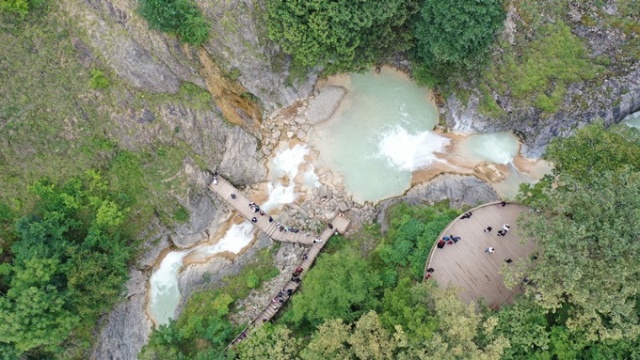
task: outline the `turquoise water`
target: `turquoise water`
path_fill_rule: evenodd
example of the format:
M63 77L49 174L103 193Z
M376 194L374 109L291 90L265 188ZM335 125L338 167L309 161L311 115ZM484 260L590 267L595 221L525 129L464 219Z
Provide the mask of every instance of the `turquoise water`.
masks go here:
M310 137L312 145L321 152L319 160L343 177L345 188L359 202L370 201L374 202L389 197L402 194L410 185L412 171L429 165L435 158L434 152L443 150L449 140L430 132L437 123L437 110L434 104L429 100L430 94L428 90L420 87L402 75L390 70L382 70L380 74L352 74L350 88L334 118L316 127L316 134Z
M640 112L636 112L636 113L631 114L621 121L625 124L630 127L640 128Z
M518 140L513 134L506 132L499 133L477 134L471 135L467 138L461 141L459 147L461 155L468 160L475 162L481 162L485 161L497 164L507 164L511 162L518 153L520 145Z

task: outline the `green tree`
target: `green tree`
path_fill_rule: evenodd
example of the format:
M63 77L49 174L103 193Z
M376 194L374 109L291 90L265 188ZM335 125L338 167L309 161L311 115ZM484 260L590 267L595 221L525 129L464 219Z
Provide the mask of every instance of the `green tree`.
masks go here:
M516 278L526 275L535 282L541 306L552 311L566 305L570 310L566 325L573 332L584 331L588 340L634 338L640 333L638 321L638 305L640 269L634 259L640 247L635 235L640 231L640 215L637 210L640 205L640 139L637 130L620 127L608 131L600 124L593 124L577 131L573 137L553 141L544 156L556 165L554 174L523 197L540 212L523 220L523 228L526 234L537 239L539 256L534 264L515 273Z
M120 235L125 211L113 201L100 192L90 191L86 185L87 178L74 178L61 187L41 180L29 188L41 198L32 213L15 221L15 240L10 249L10 263L5 263L0 270L1 284L6 284L8 289L0 299L0 343L10 344L20 354L26 353L39 358L61 353L65 342L76 342L85 346L89 344L98 316L104 313L117 298L126 277L131 250Z
M195 2L188 0L141 0L139 5L138 12L149 24L149 28L164 32L177 34L182 41L191 45L200 45L208 39L209 33L209 25Z
M476 70L485 62L489 47L493 41L495 33L501 29L505 18L502 0L477 0L472 2L464 0L425 0L421 12L421 16L416 26L415 33L417 40L416 54L420 64L416 71L416 76L419 81L432 85L443 84L451 78L467 73L471 70Z
M458 298L454 290L450 289L433 289L427 293L433 315L437 318L438 328L432 338L422 343L412 344L408 359L501 359L504 350L508 345L508 339L498 335L482 347L475 341L481 337L491 336L497 323L497 318L490 318L483 321L482 317L474 311L474 304L464 304Z
M522 223L525 235L537 238L539 256L530 274L519 274L518 277L528 275L537 285L535 291L540 293L540 304L551 311L566 303L571 306L571 315L566 325L574 331L583 330L587 332L589 340L602 339L614 339L637 336L640 330L638 326L637 300L640 293L640 269L637 265L636 255L640 249L636 236L640 231L640 173L632 172L628 167L615 172L607 171L601 172L598 176L580 180L561 174L554 179L557 187L548 189L544 201L533 201L531 205L540 210L539 214L528 216Z
M286 319L296 325L308 325L316 327L326 320L333 318L338 318L348 321L352 321L378 305L376 295L381 284L380 278L376 271L355 252L351 250L346 250L330 255L324 255L319 258L316 266L310 270L303 283L302 292L293 297L291 310Z
M298 352L301 346L301 340L291 336L291 331L284 326L272 326L266 325L261 327L245 340L240 343L238 353L239 359L265 359L282 360L295 359Z
M418 0L390 0L381 2L340 0L313 0L303 1L267 0L267 25L270 39L281 45L285 52L292 55L295 63L305 67L321 66L327 74L349 71L360 71L371 65L380 57L395 51L403 51L410 48L412 42L410 33L407 28L408 21L418 9Z

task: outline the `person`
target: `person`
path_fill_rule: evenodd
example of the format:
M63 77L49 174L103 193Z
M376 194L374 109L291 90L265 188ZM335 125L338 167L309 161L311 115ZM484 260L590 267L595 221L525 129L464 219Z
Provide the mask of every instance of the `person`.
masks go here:
M446 242L447 241L451 240L452 239L448 236L443 236L442 240Z
M514 261L510 258L509 258L505 260L505 263L510 264Z
M468 212L467 212L460 218L463 219L467 219L471 218L472 214L472 212L470 211Z
M257 218L256 217L252 217L251 221L254 223L257 223Z
M260 210L260 215L263 216L265 215L265 212L262 210Z
M494 253L495 251L496 250L492 247L488 247L485 251L487 253Z
M427 279L431 279L432 277L431 273L427 273L426 277L424 278Z
M291 289L287 289L286 294L287 292L287 296L291 296L293 292L293 290Z
M303 260L307 260L308 259L308 255L309 254L305 253L303 255Z
M510 226L508 224L504 224L502 228L505 232L505 233L509 231L510 230Z
M315 238L313 241L313 243L320 243L323 241L319 238Z
M298 266L295 270L296 272L301 273L303 270L304 269L300 266Z
M452 237L453 242L456 243L461 240L461 237Z
M506 230L505 232L502 228L501 230L498 230L497 234L499 237L503 237L506 233Z
M507 201L502 201L500 204L501 207L505 207L507 203L505 202Z
M214 177L213 180L213 184L216 185L218 184L218 180L217 177Z
M269 216L269 221L268 219L269 223L271 223L275 220L271 217L273 216Z
M230 196L232 199L236 199L236 195L232 193Z
M486 233L488 233L492 231L492 227L491 226L487 227L484 231Z
M333 229L333 226L330 222L328 225L329 229Z
M446 242L442 239L437 243L437 247L440 249L444 248L444 247L446 244Z
M427 273L433 273L435 270L432 268L428 268L427 271Z

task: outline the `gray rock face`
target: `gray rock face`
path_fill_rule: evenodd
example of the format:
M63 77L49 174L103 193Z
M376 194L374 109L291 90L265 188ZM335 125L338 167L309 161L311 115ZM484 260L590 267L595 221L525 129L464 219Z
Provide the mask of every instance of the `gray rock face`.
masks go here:
M483 132L487 133L503 131L514 131L523 141L522 153L526 156L536 158L541 157L549 142L556 137L566 137L571 135L573 131L597 120L602 120L607 125L618 123L628 115L640 109L640 65L637 70L622 79L614 79L604 82L601 89L597 89L589 95L579 90L585 88L586 84L574 84L568 92L575 93L583 93L590 106L590 110L569 110L559 112L546 119L542 117L540 112L533 108L521 109L516 109L508 116L508 120L491 118L482 114L478 110L478 96L472 95L466 105L453 95L448 98L445 106L446 112L445 118L448 126L455 131L464 133ZM619 95L607 97L603 95L607 93L606 89L615 89L610 91Z
M179 44L175 38L153 31L149 31L146 22L135 13L137 0L93 0L89 1L71 0L60 3L65 11L72 17L75 24L86 33L91 47L99 52L107 63L120 78L137 88L153 92L166 92L173 93L177 91L181 81L188 81L204 88L204 84L197 70L197 64Z
M135 359L137 354L149 336L153 323L145 316L144 309L146 302L146 291L147 277L140 271L133 269L130 273L130 279L126 284L129 291L126 300L117 305L111 312L106 320L107 324L102 331L100 340L94 349L92 359L107 360L112 360ZM107 339L120 341L103 341Z
M236 72L238 78L247 89L259 98L267 112L290 105L297 100L308 96L317 78L314 74L301 82L295 82L291 87L287 82L290 59L281 52L279 48L268 39L263 19L265 12L263 0L213 0L211 1L197 1L207 18L212 20L211 40L204 44L208 52L213 55L226 70L230 73Z
M577 82L568 86L564 102L557 113L549 116L542 114L541 110L531 107L518 106L510 96L493 94L499 105L507 114L497 120L478 112L479 94L473 94L465 105L455 96L448 97L445 107L445 119L449 127L459 132L480 132L513 131L524 141L523 151L525 155L539 158L552 138L569 136L574 130L600 118L607 126L618 122L628 115L640 109L640 62L623 56L622 48L630 45L629 36L619 29L604 25L605 21L598 15L592 2L569 2L566 21L571 27L572 33L576 34L586 46L588 55L591 59L599 57L611 61L606 73L607 78L601 81ZM531 31L527 25L519 26L516 8L510 6L503 37L513 45L515 31ZM615 2L611 2L601 8L608 14L614 16L618 12ZM595 18L595 26L586 26L582 24L585 17Z
M200 156L208 168L217 170L231 181L238 185L259 182L265 177L266 169L261 163L261 156L258 152L258 140L237 126L224 122L217 113L209 110L196 110L180 104L167 103L154 106L149 105L148 109L137 111L130 109L112 115L112 122L111 137L117 139L121 146L128 149L136 149L149 146L155 143L176 144L178 140L191 147L194 153ZM135 120L145 111L150 111L158 115L153 122L139 122Z
M340 102L346 93L345 88L337 86L325 86L320 89L318 94L309 100L307 112L307 117L310 123L315 124L326 120L330 118L339 106Z
M136 88L157 93L176 93L182 81L191 82L205 89L204 81L199 73L200 66L193 48L180 44L176 37L147 29L149 24L136 13L138 2L134 0L70 0L61 3L63 9L78 27L86 33L88 45L99 53L110 68L122 79ZM196 1L211 24L211 38L203 47L231 74L233 69L239 70L239 79L249 91L259 98L266 110L273 110L282 106L288 106L301 97L306 97L312 90L317 77L311 76L303 82L287 85L289 60L266 36L266 29L262 28L260 18L264 13L262 1L241 0L231 1Z
M493 188L488 184L473 176L451 175L442 175L429 182L416 185L405 193L403 196L382 201L378 206L380 210L376 221L381 225L382 230L386 231L388 225L386 219L386 210L391 206L403 202L410 204L431 204L448 199L451 208L460 208L464 205L473 206L498 200L499 197Z

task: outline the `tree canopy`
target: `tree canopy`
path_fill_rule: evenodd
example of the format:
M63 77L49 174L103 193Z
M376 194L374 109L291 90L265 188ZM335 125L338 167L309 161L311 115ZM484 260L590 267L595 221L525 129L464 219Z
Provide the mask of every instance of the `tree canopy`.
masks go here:
M417 79L432 85L443 83L450 78L475 69L483 63L494 38L495 33L502 28L505 15L501 0L477 0L473 1L457 0L425 0L421 10L420 18L416 25L415 34L417 40L416 53L420 65L416 72Z
M335 0L328 1L324 0L293 1L281 0L267 0L267 25L270 39L281 45L285 52L292 55L295 63L305 67L322 66L327 74L341 72L362 70L376 61L380 56L396 51L403 51L409 49L412 43L411 34L408 30L408 21L418 8L418 0L390 0L381 2L367 1Z
M125 240L121 235L121 228L126 210L118 205L99 189L104 182L97 173L91 172L84 178L75 178L60 187L42 180L31 186L31 191L39 196L40 201L32 213L16 220L14 230L15 241L10 248L11 261L0 265L1 291L3 295L0 299L0 342L9 345L19 354L27 353L45 356L63 351L61 345L72 336L81 341L86 341L85 337L90 337L98 316L109 309L110 305L117 299L127 273L127 265L131 252Z
M640 229L640 175L637 167L638 159L634 157L640 149L635 130L623 129L610 132L597 124L579 130L572 138L555 140L548 150L546 157L555 162L556 170L552 179L540 183L527 200L540 213L523 219L524 232L538 241L539 253L530 270L524 269L518 276L527 275L536 284L535 291L543 308L554 310L566 306L568 310L567 328L584 332L589 340L636 338L640 332L638 317L640 286L640 268L637 264L637 256L640 252L640 243L636 240Z
M309 273L305 278L302 293L292 299L291 312L287 318L293 323L299 325L307 324L313 327L317 326L327 319L338 318L348 321L352 321L367 311L377 306L376 294L382 284L378 273L364 260L355 251L345 250L334 254L320 256L314 271Z

